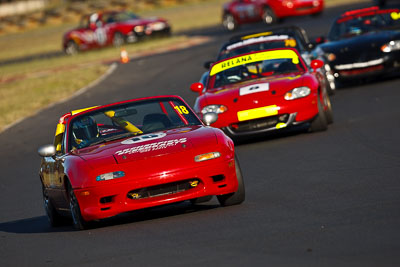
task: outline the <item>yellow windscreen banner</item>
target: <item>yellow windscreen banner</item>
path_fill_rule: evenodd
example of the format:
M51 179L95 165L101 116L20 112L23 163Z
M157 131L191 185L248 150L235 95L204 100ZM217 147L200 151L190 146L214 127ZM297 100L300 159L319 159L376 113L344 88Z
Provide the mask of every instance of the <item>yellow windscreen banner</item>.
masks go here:
M246 64L265 60L280 59L291 59L294 64L299 64L299 59L297 53L292 50L272 50L274 51L269 51L250 54L243 56L238 56L218 63L213 66L210 72L210 77L218 73L226 70L232 68L242 65Z

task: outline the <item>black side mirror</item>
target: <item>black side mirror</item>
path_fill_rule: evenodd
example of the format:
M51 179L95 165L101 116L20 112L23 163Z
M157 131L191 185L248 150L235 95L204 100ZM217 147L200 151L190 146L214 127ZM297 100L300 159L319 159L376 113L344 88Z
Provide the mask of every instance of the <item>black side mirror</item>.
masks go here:
M206 61L204 64L204 68L208 70L209 70L211 66L214 62L215 61Z

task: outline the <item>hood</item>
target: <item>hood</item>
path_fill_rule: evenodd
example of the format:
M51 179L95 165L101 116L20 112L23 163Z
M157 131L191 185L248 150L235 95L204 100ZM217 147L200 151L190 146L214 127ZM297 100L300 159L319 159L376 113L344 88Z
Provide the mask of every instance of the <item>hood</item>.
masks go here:
M304 73L294 73L282 75L273 76L250 81L239 83L218 88L206 92L205 96L207 100L207 104L220 104L220 99L224 99L224 103L233 103L239 100L237 98L244 99L253 99L258 96L262 96L263 98L270 97L282 96L288 91L293 88L297 87L302 86L303 82Z
M326 43L319 46L325 53L331 53L347 55L354 57L362 53L368 53L372 50L380 51L380 47L384 44L396 39L400 39L400 32L394 31L380 31L378 32L373 32L354 37Z
M75 154L79 156L86 161L93 167L103 164L118 164L158 157L169 156L176 153L184 153L200 146L216 145L217 142L214 131L210 128L202 126L187 126L189 127L180 128L132 137L118 140L103 144L90 147L76 151Z

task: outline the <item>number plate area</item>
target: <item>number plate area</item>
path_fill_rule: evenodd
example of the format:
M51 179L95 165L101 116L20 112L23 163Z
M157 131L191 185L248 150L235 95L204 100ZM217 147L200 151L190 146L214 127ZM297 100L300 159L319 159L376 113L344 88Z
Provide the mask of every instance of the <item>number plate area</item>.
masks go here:
M279 107L275 105L270 105L272 106L267 106L253 109L245 110L237 112L238 119L239 121L243 121L255 119L265 117L276 115L278 114Z

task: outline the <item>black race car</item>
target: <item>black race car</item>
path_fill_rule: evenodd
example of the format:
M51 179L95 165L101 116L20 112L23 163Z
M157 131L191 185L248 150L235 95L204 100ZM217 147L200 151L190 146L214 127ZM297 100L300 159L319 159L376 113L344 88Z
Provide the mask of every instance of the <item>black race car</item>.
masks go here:
M312 53L313 44L310 42L305 30L303 28L295 26L287 26L285 27L272 28L264 32L256 32L238 35L230 38L230 40L223 44L220 49L217 56L217 61L242 54L268 49L283 48L294 48L298 50L307 65L310 65L311 60L318 58L326 63L325 55L318 56ZM334 77L329 65L325 64L321 71L325 76L325 81L327 84L327 90L329 94L333 94L335 87ZM205 84L207 76L205 72L200 80L201 83ZM205 63L205 68L209 68L213 62L211 61Z
M384 7L387 3L388 1L390 4L395 3L399 4L400 2L400 0L373 0L373 4L376 5L381 6L379 7Z
M328 36L325 42L316 47L315 52L320 55L325 55L335 76L335 80L340 82L357 81L361 81L365 78L376 77L396 71L400 69L400 9L381 9L377 7L370 7L346 12L336 19L331 28Z

